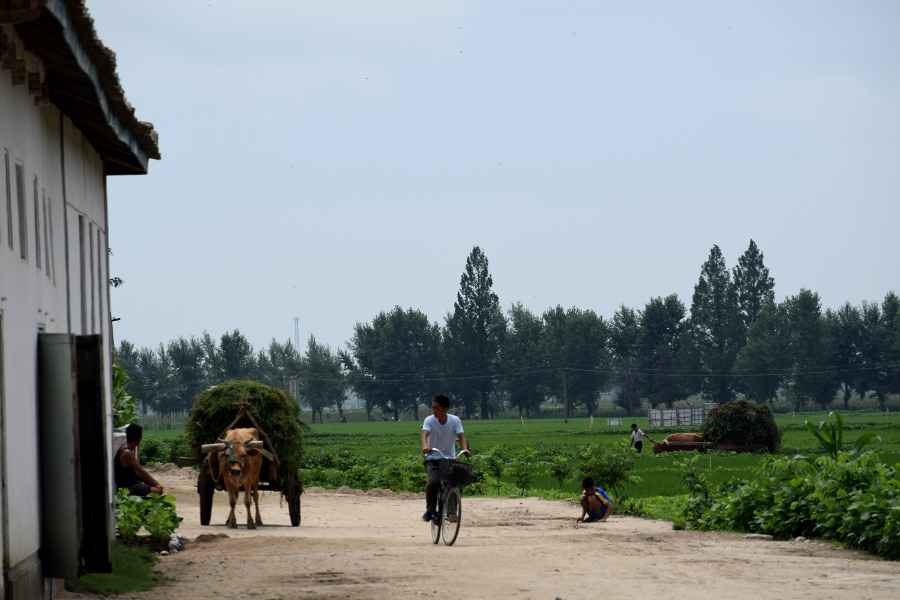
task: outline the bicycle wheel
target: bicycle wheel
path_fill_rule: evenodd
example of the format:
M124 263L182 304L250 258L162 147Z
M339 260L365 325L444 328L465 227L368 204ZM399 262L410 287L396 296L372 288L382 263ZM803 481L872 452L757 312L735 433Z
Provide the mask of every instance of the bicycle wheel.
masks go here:
M434 544L437 544L441 537L441 530L442 520L433 515L430 524L432 540ZM436 506L439 515L442 511L443 505L443 491L441 487L438 493L438 498Z
M442 514L442 534L444 543L449 546L453 544L457 537L461 522L461 500L459 488L453 487L447 491Z

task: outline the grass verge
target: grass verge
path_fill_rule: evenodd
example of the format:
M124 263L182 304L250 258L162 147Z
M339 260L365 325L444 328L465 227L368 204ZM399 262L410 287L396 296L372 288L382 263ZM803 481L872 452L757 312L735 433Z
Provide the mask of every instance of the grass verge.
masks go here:
M66 580L65 585L66 589L73 592L95 594L105 596L122 594L153 589L164 582L162 575L155 571L154 567L158 561L157 557L143 548L124 546L120 541L115 541L112 545L111 551L112 573L91 573L74 580Z

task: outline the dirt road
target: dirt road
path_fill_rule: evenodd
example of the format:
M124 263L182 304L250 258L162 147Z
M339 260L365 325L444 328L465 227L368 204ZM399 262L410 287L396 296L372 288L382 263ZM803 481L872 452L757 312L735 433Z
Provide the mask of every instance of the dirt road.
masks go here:
M673 531L670 523L615 516L603 524L575 524L580 510L571 504L528 498L463 498L463 525L455 546L432 545L428 525L420 520L425 505L421 495L399 495L383 490L373 492L308 490L302 498L302 525L291 528L287 509L276 492L262 492L261 509L264 526L255 530L225 528L228 505L223 491L215 495L212 526L200 526L195 479L190 470L161 465L154 474L177 499L178 513L185 518L179 532L189 538L184 550L161 559L160 568L175 581L154 591L125 595L136 600L179 598L246 599L412 599L450 597L465 599L555 599L684 597L693 600L788 599L843 600L900 598L900 564L814 542L780 542L752 539L736 534ZM247 520L243 507L239 503L238 522Z

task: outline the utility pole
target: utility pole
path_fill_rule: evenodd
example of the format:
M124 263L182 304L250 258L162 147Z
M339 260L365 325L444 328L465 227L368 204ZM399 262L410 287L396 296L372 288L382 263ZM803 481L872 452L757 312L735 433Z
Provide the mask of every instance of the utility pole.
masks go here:
M567 396L566 377L566 369L561 369L563 379L563 383L564 405L564 423L568 424L569 409Z
M299 353L300 348L299 347L299 317L294 317L294 329L295 347Z

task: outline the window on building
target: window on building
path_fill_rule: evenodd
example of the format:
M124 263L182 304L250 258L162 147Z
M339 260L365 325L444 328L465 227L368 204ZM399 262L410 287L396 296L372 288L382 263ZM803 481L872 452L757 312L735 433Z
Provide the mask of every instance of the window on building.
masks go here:
M44 190L42 190L43 220L43 233L44 245L45 269L48 280L51 276L51 260L48 221L49 205L49 201Z
M105 322L104 316L108 313L105 308L104 300L109 296L106 295L108 284L108 279L104 268L106 264L103 254L102 232L98 226L96 235L97 241L96 249L97 267L97 274L96 285L97 299L98 327L93 333L103 333L103 326Z
M9 248L13 248L13 234L12 211L11 177L10 169L9 156L8 150L5 150L5 174L6 206L7 238Z
M24 167L20 164L15 164L16 180L19 238L20 248L20 255L22 259L27 260L28 256L27 231L27 220L25 182Z
M41 205L38 193L38 178L35 176L33 184L34 214L35 253L35 261L36 267L39 271L42 266L41 246L40 225L40 213Z
M52 200L48 199L47 209L45 215L47 218L49 226L50 259L51 271L51 278L54 285L56 285L55 256L55 251L53 233L54 232L53 223Z
M80 292L80 308L81 334L87 333L87 314L88 292L86 280L86 264L88 255L86 248L84 220L84 216L79 214L78 219L79 251L79 270Z
M88 250L87 259L89 264L90 306L89 304L90 315L90 330L87 330L86 333L96 333L96 324L95 320L96 312L96 300L94 296L95 271L94 256L94 246L93 223L88 223Z

